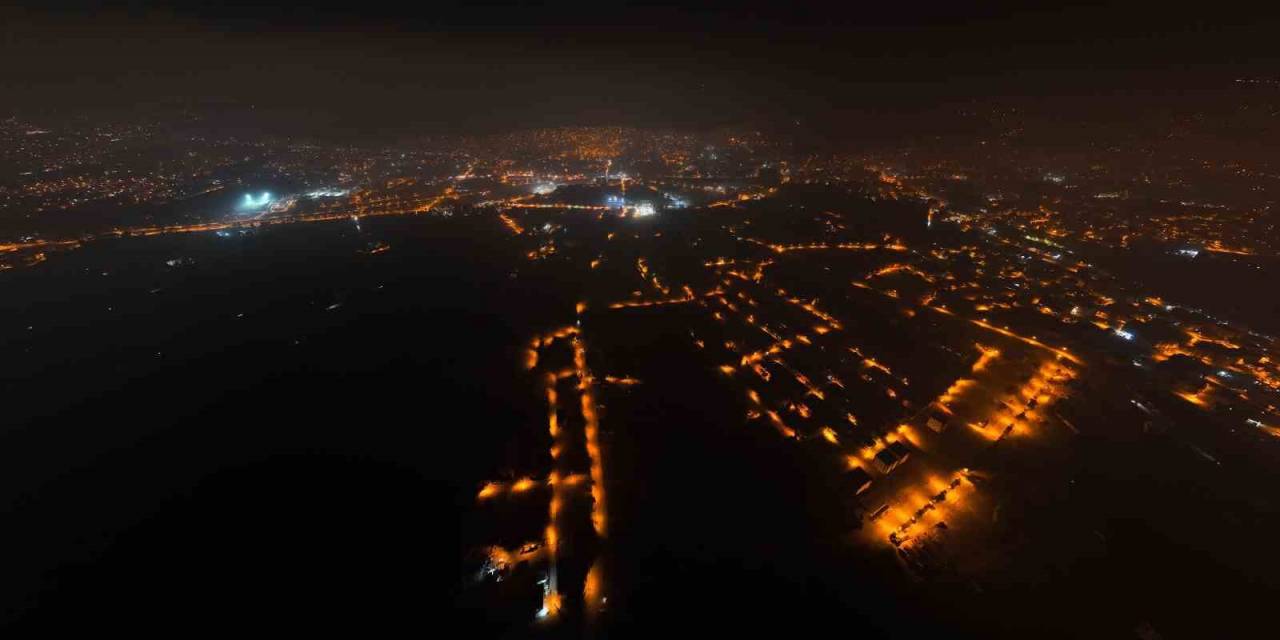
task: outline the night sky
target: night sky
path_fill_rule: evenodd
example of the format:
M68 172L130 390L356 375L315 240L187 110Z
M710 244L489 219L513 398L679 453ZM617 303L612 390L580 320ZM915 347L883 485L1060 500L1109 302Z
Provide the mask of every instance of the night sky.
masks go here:
M1153 3L1065 3L1030 11L1013 3L848 3L838 10L805 3L748 3L713 1L683 8L671 3L417 3L311 3L298 10L235 2L223 6L56 2L2 10L4 49L0 88L11 108L20 112L120 112L179 107L248 112L273 126L356 135L402 135L578 124L688 125L796 122L822 130L844 129L863 116L923 112L941 105L996 98L1077 101L1116 96L1185 100L1213 94L1240 76L1274 77L1280 52L1273 44L1278 11L1265 15L1220 3L1188 9Z

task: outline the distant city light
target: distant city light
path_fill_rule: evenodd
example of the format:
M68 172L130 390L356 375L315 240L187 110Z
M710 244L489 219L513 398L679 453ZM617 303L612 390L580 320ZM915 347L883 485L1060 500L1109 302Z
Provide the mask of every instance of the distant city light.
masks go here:
M305 195L310 198L337 197L345 196L349 194L349 190L345 189L320 189L309 192Z
M1116 335L1127 340L1132 341L1134 338L1134 334L1122 329L1118 328L1113 331Z
M557 185L553 183L541 183L534 186L533 192L538 195L545 195L553 193L557 189Z
M647 202L643 202L636 205L633 210L633 215L637 217L645 217L654 215L656 211L652 203Z
M271 202L271 194L268 192L263 192L256 198L251 194L245 194L244 198L239 207L244 210L251 210L263 208Z

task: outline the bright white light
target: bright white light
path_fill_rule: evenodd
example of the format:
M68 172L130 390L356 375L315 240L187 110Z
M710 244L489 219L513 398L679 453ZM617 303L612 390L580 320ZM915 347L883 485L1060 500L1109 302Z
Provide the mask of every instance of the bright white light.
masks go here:
M1117 328L1113 331L1116 335L1130 341L1134 339L1134 334L1125 330Z
M532 192L539 195L546 195L552 193L557 189L557 184L549 183L536 184Z
M310 198L335 197L340 197L348 194L350 190L342 189L331 189L323 188L306 193L306 196Z
M262 208L268 205L271 201L271 194L268 192L263 192L256 198L250 194L246 194L243 201L240 206L241 209L249 210Z
M637 217L645 217L654 215L656 211L653 205L647 202L643 202L636 205L633 211L633 215Z

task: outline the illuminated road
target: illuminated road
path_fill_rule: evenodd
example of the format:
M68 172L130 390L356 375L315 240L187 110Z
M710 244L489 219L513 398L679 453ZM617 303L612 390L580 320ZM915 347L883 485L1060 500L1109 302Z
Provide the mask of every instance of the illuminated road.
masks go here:
M591 619L602 611L607 600L603 558L586 555L607 537L608 526L603 454L595 392L596 379L587 363L587 347L579 325L575 323L532 338L522 364L541 384L546 403L548 444L553 468L544 483L526 477L513 483L489 482L480 489L477 498L481 503L506 495L517 496L540 486L549 487L548 517L541 545L542 553L526 559L545 563L546 574L538 620L550 624L563 617ZM555 349L566 350L573 366L567 369L547 370L538 365L552 359ZM561 566L568 561L590 567L577 583L567 581ZM639 382L630 378L608 376L605 380L612 384L630 385ZM566 421L561 417L575 406L581 421ZM567 387L577 394L577 402L567 402L562 391ZM581 536L587 530L594 535L597 544L585 544ZM584 497L590 504L585 510L574 507ZM585 451L585 470L576 454ZM586 307L581 302L576 309L579 318Z
M128 227L95 234L86 234L73 239L46 239L0 244L0 254L29 255L39 255L46 250L66 250L103 239L133 237L150 237L166 235L197 233L256 228L270 226L339 221L354 218L415 215L429 213L441 204L456 196L451 191L441 195L400 204L399 208L371 208L363 204L350 208L303 214L287 214L241 219L232 219L182 225L167 225ZM12 268L13 264L2 264L0 268Z

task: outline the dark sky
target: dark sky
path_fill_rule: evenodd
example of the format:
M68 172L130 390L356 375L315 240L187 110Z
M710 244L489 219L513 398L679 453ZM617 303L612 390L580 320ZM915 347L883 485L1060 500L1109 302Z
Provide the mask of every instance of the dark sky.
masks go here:
M797 2L706 2L684 7L671 3L539 3L529 2L309 3L297 10L244 2L193 4L55 2L0 11L5 55L0 63L0 93L15 111L44 113L147 113L164 104L248 110L282 125L363 133L444 132L559 124L701 125L747 121L789 122L797 119L830 127L858 114L913 112L969 100L1025 96L1047 100L1139 95L1176 100L1209 95L1239 76L1280 76L1280 47L1273 46L1278 17L1219 2L1185 9L1167 4L1076 2L1030 10L1011 2L850 2L835 9Z

